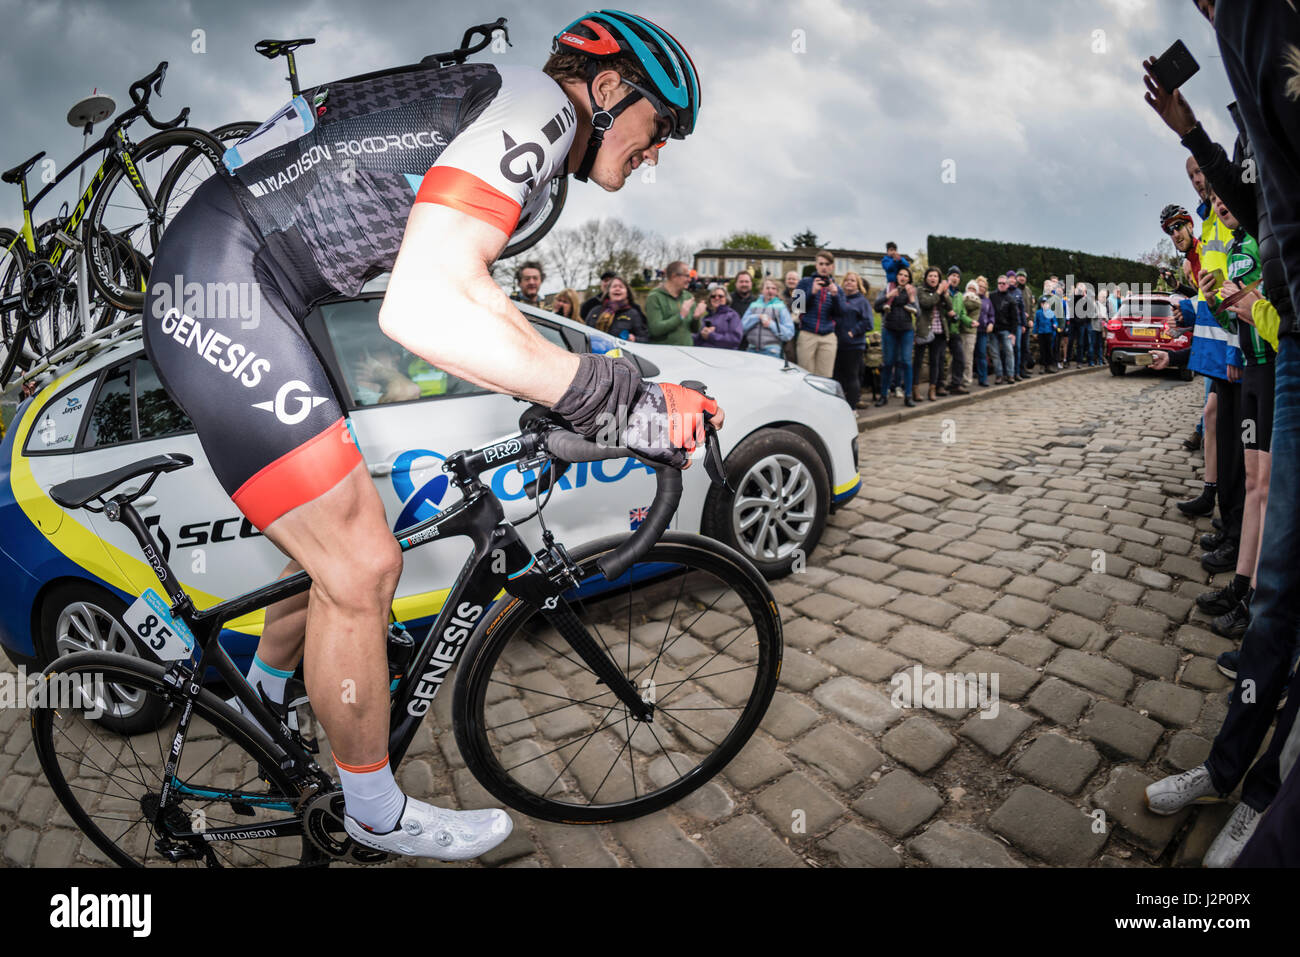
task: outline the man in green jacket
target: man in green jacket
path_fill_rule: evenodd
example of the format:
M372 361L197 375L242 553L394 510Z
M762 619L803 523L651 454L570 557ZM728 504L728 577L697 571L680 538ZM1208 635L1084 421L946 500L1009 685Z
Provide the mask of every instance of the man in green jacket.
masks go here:
M949 344L950 368L949 393L958 395L969 394L964 385L965 358L974 343L966 338L968 332L972 341L974 320L967 313L959 266L954 265L949 268L947 279L949 297L954 314L947 319L945 326Z
M693 345L692 333L700 330L700 322L692 316L693 296L685 290L689 280L689 269L685 263L679 261L670 264L666 269L664 282L648 294L644 310L650 334L650 343L689 346Z

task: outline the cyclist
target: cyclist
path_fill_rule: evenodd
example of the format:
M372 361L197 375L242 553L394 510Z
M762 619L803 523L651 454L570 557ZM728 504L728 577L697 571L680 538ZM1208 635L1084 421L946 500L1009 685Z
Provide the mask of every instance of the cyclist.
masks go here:
M299 325L318 299L356 293L371 275L392 272L379 317L382 330L405 349L454 376L549 407L589 438L613 421L629 423L619 440L644 458L685 468L707 411L720 426L723 414L714 401L679 385L644 383L631 360L568 353L540 337L491 278L489 268L516 230L542 211L551 178L570 174L615 192L642 163L654 165L665 142L693 132L700 102L698 77L689 56L670 34L638 15L603 9L577 19L556 34L543 70L476 63L441 68L419 65L327 83L298 97L228 153L230 172L205 183L172 222L156 254L143 322L146 349L168 391L190 416L215 473L240 510L291 559L286 575L304 567L314 581L308 594L270 609L248 680L274 702L283 703L285 682L303 655L308 694L333 747L345 797L345 829L358 842L385 852L450 859L473 858L505 840L513 825L504 810L446 811L402 794L387 763L388 677L384 644L389 611L402 566L401 553L330 380ZM251 316L225 316L220 299L233 282L251 289L258 307Z

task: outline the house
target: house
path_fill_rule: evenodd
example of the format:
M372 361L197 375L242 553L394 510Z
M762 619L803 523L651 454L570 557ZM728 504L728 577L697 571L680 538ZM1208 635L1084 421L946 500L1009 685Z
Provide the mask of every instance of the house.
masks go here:
M815 264L816 248L804 248L789 250L755 250L710 248L700 250L694 254L693 265L699 276L706 278L725 277L730 280L743 269L751 268L757 277L772 276L782 281L788 271L795 270L802 276L806 270L810 272ZM873 291L883 289L885 281L880 262L885 252L831 248L830 252L835 256L835 275L840 278L848 271L856 272L869 282Z

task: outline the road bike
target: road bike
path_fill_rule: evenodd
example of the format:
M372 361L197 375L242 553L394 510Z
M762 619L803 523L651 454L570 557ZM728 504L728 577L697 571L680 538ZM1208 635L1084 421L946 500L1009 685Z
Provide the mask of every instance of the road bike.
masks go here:
M40 357L112 321L114 309L130 313L142 309L148 270L160 235L193 190L201 171L204 178L221 168L221 144L203 130L185 128L189 107L167 122L156 119L148 108L153 94L160 93L168 65L164 60L153 72L130 85L132 107L119 115L99 139L53 177L35 196L29 196L27 173L46 156L43 150L0 175L2 181L20 187L24 219L20 230L0 233L0 324L7 352L0 374L0 384L6 383L15 368L25 368L31 359L24 351L24 339ZM44 197L73 172L101 151L104 156L72 212L35 227L31 213ZM90 329L82 330L77 301L77 255L84 247L90 278L99 297ZM127 130L139 118L159 131L136 145ZM171 169L182 153L195 157L184 180Z
M782 658L781 618L766 581L741 554L710 538L666 531L682 492L681 472L657 466L655 495L638 529L568 550L545 525L542 508L568 464L629 456L630 451L585 441L541 413L521 422L521 433L447 457L443 467L460 498L439 513L395 534L402 551L455 536L469 537L473 548L431 628L418 644L398 626L390 628L390 759L397 769L426 717L453 734L465 765L485 790L508 807L539 820L582 826L627 820L657 811L700 788L737 754L760 723L775 691ZM121 618L141 649L159 660L113 651L80 651L52 662L41 681L83 691L72 708L51 692L30 713L40 765L67 812L109 862L125 865L289 866L381 863L389 855L352 843L342 826L343 803L324 741L308 737L316 723L306 702L293 711L300 722L251 688L218 640L223 624L309 588L305 571L199 611L184 592L133 505L160 476L191 464L190 457L171 453L53 487L49 495L64 508L99 511L132 531L164 592L147 591ZM523 471L537 510L512 524L481 474L507 465ZM200 680L214 673L233 690L244 710L233 708ZM537 517L543 546L531 553L516 528ZM723 482L716 438L710 434L709 477ZM455 684L449 711L437 694L455 667ZM143 483L110 497L113 488L144 476Z

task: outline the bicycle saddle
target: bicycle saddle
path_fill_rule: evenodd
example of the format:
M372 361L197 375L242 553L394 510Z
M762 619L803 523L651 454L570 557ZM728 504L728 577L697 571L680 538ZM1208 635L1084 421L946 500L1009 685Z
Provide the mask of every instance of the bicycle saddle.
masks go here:
M45 156L45 151L41 151L22 163L7 171L0 175L0 180L6 183L15 185L19 183L22 178L32 166Z
M314 44L315 38L298 38L300 39L284 40L265 39L255 43L255 51L270 59L277 57L290 52L300 46Z
M51 498L59 505L69 509L80 508L92 500L102 496L119 484L141 475L153 473L146 486L138 491L137 495L142 494L158 475L193 465L192 457L184 454L161 454L100 474L66 481L52 487L49 492Z

